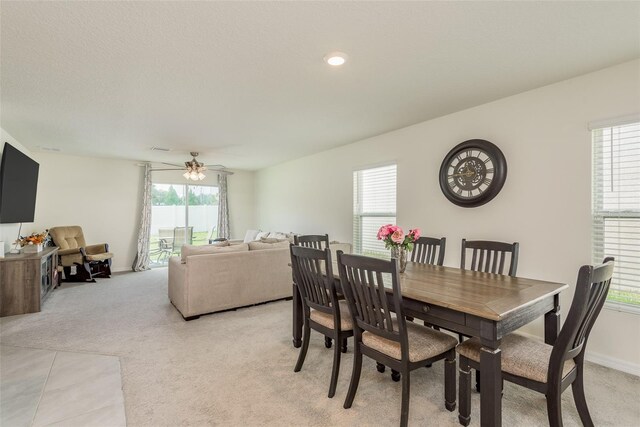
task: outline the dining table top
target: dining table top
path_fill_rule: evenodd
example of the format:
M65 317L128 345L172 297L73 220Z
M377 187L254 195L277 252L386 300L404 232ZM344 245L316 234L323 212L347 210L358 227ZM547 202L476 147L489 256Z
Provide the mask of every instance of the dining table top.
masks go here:
M498 321L505 319L511 314L543 299L551 297L568 288L565 284L534 279L467 270L456 268L408 262L405 272L400 274L400 286L403 297L477 316L486 319ZM338 279L338 270L335 261L332 266L334 275Z

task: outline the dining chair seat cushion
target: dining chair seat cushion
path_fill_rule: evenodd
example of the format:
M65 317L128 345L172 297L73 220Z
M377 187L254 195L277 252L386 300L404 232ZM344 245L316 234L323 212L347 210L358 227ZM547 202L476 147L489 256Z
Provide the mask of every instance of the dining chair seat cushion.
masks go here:
M503 371L513 375L530 379L542 383L546 383L550 358L553 347L540 341L528 338L518 334L510 334L502 339L501 346L501 363ZM457 347L457 352L461 355L479 363L481 344L478 338L473 338L460 343ZM574 368L575 362L571 359L565 362L562 375L563 379Z
M425 360L443 353L455 347L458 342L458 340L452 336L442 332L412 322L406 321L409 349L409 360L413 362ZM367 346L397 360L401 360L401 347L399 342L389 340L369 331L365 331L362 335L362 343ZM393 319L394 328L397 332L397 321Z
M340 316L340 327L341 331L353 330L353 325L351 315L346 300L339 300ZM334 322L333 315L331 314L312 309L310 313L310 318L317 323L330 329L334 329Z

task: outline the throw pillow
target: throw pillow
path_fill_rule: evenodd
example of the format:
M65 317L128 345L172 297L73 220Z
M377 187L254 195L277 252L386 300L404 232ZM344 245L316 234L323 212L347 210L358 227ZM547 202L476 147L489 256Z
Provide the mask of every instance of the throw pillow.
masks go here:
M284 240L284 239L288 239L288 235L286 233L278 232L271 232L270 234L269 232L268 238Z
M256 236L254 240L255 241L257 241L263 238L266 238L271 233L267 232L259 232Z
M280 239L268 237L266 238L264 238L260 239L260 242L265 243L276 243L284 241L288 241L288 239Z
M256 240L257 235L260 233L260 230L247 230L243 241L244 243L248 243L252 241Z

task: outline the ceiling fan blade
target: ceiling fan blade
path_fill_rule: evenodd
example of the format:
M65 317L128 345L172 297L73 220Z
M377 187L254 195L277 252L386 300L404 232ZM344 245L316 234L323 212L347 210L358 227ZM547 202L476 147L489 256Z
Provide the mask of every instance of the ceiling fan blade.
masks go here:
M183 168L183 166L178 164L169 163L165 162L161 162L161 164L162 164L175 167L182 168Z

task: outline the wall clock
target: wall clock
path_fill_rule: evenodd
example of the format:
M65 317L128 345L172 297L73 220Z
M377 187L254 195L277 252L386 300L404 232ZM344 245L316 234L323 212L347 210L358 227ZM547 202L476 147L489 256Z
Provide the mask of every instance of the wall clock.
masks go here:
M439 180L441 189L446 198L456 205L464 207L475 207L483 205L493 199L501 190L506 179L507 171L507 165L505 157L499 148L491 142L480 139L471 139L463 142L454 147L445 157L440 167Z

